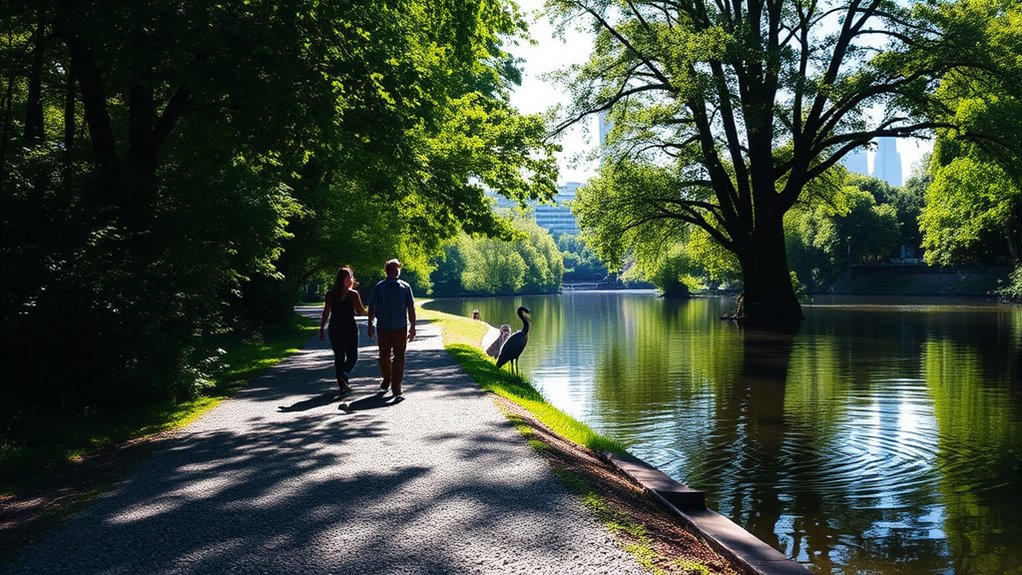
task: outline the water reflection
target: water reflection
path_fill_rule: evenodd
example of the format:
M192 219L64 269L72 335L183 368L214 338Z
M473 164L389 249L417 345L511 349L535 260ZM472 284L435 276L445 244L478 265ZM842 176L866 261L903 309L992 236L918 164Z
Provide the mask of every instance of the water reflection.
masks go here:
M681 480L707 490L709 503L766 541L820 573L943 573L994 574L1018 572L1022 563L1022 368L1022 308L915 300L908 302L829 300L805 308L809 319L791 334L753 332L716 319L731 304L712 299L677 302L660 300L649 293L578 293L573 295L438 302L433 306L466 316L476 307L490 324L511 323L517 304L530 306L535 323L521 366L554 404L608 435L627 443L634 453Z

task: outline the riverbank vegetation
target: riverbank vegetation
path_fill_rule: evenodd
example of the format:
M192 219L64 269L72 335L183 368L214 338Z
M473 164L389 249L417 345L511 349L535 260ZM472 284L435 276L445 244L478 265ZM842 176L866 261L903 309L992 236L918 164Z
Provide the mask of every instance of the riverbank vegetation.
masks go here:
M64 413L35 413L28 419L5 422L7 432L0 447L0 496L31 486L33 482L44 479L64 462L90 457L105 449L139 438L186 425L238 391L243 384L298 350L316 334L318 323L294 314L289 324L265 333L229 334L220 338L219 359L201 395L186 401L163 400L116 410L99 407L72 415Z
M550 234L531 220L523 217L512 219L513 239L474 237L464 233L445 247L443 255L429 279L433 296L470 295L507 295L525 293L555 293L559 290L564 272L564 259Z
M429 273L428 259L460 232L511 238L512 223L491 211L484 188L518 201L551 197L557 169L543 119L517 113L508 96L522 74L505 46L525 39L526 24L516 4L504 0L447 3L407 0L398 3L250 2L235 6L192 1L117 5L89 2L13 3L4 10L0 48L0 177L3 199L2 391L0 397L3 438L34 418L198 400L221 365L220 338L266 332L288 323L301 285L346 263L370 275L385 259L400 254L409 278Z

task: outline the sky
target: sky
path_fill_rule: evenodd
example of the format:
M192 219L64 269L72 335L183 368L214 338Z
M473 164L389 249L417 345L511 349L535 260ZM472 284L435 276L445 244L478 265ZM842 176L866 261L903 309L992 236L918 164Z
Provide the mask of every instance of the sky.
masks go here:
M546 18L532 13L542 9L543 0L518 0L519 5L529 16L531 34L537 45L520 45L509 50L516 56L524 60L522 85L512 93L511 103L524 113L543 113L556 104L569 102L567 91L541 79L542 74L563 68L571 64L585 62L592 48L592 40L585 35L572 29L563 40L553 36L553 28ZM598 135L596 118L587 118L584 129L575 127L559 139L564 151L559 155L560 173L560 182L584 182L596 173L596 163L584 159L585 155L595 149ZM902 159L902 172L907 179L916 163L932 148L932 142L906 139L899 139L896 143ZM873 153L869 152L870 170L873 164Z

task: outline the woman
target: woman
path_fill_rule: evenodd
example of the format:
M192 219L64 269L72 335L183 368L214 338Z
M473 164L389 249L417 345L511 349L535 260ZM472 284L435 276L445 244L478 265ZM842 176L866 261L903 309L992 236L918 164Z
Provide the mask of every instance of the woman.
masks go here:
M320 339L324 340L324 327L327 326L331 345L335 356L335 369L338 386L342 396L352 392L347 380L357 361L358 345L358 331L354 315L365 315L365 310L359 293L354 289L357 285L350 267L342 267L337 274L333 288L326 293L319 334Z

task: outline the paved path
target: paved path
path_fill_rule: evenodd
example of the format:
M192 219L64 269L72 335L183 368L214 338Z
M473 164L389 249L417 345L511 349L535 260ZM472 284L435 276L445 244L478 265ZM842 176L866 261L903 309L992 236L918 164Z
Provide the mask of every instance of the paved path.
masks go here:
M329 347L316 340L181 432L98 499L53 530L12 565L0 566L4 573L89 574L282 573L297 574L539 574L644 573L613 539L556 479L545 462L532 451L485 394L480 391L444 352L436 329L424 325L409 350L404 401L392 405L378 396L375 348L362 329L361 359L352 382L355 392L349 413L338 409Z

